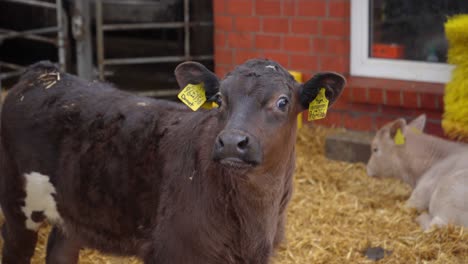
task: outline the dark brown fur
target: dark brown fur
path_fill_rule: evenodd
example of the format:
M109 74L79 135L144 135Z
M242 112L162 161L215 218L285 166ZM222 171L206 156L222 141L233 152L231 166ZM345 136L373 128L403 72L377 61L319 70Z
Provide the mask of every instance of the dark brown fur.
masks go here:
M54 228L49 238L47 263L75 263L80 248L87 247L118 255L137 255L147 263L169 264L188 263L268 263L275 247L281 242L284 235L285 209L291 195L295 156L296 115L303 110L300 101L303 89L317 89L324 86L323 80L309 87L298 85L283 68L274 62L263 60L252 60L238 68L219 84L216 77L198 64L186 63L178 67L176 74L180 85L203 81L211 97L219 87L222 97L222 106L217 109L193 112L183 105L171 102L138 97L115 89L104 83L84 81L74 76L61 73L61 80L47 90L39 78L43 73L58 71L51 65L43 62L32 66L6 98L2 112L2 128L0 200L6 219L3 229L4 240L3 263L28 263L36 242L36 233L25 228L25 217L20 208L24 205L24 174L33 171L47 175L57 192L55 199L63 223ZM224 153L220 161L214 162L213 146L219 149L220 132L231 134L239 132L249 137L249 155L242 156L238 153ZM345 83L337 76L337 84L325 85L333 96L332 101L338 97ZM277 97L282 94L288 96L291 105L284 111L276 109ZM235 164L223 164L226 155L236 160ZM248 164L253 156L257 163ZM276 69L270 69L266 65L274 65Z

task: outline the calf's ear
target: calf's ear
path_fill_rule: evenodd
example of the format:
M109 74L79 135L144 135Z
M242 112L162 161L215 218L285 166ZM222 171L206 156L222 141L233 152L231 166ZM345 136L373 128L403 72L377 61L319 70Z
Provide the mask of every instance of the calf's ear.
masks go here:
M408 125L417 129L422 132L424 130L426 122L426 115L424 114L422 114L416 118L409 123Z
M310 103L315 99L319 92L321 88L325 88L325 95L329 102L329 107L337 100L346 84L345 78L341 75L337 73L331 72L322 72L324 73L319 73L314 76L300 87L300 101L301 105L304 109L308 108Z
M206 98L209 99L215 96L219 91L219 80L216 75L209 70L204 66L198 62L188 61L180 64L176 67L175 72L176 79L181 90L189 84L198 84L203 83L205 91Z
M405 130L407 125L406 120L402 118L398 118L398 119L392 122L389 127L389 135L391 139L394 139L399 129L402 134Z

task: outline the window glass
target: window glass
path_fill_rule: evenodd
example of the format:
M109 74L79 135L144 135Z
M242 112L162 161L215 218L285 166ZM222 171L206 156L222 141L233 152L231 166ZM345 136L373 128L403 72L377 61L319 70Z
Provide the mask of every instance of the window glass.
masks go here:
M369 57L378 58L444 63L447 61L447 54L448 44L444 32L444 24L448 16L463 13L468 13L468 0L370 0L370 33Z

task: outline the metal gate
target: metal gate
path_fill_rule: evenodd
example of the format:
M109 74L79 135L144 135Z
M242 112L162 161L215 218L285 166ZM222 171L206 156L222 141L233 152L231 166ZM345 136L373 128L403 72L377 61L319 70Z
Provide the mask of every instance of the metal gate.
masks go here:
M42 27L20 31L3 28L0 28L0 47L4 40L15 38L22 38L34 41L38 41L48 43L57 47L58 57L58 63L63 71L66 67L65 51L66 35L67 30L66 25L66 16L62 6L62 0L55 0L55 3L38 0L2 0L5 1L21 5L25 5L33 7L44 8L55 10L56 14L56 25L51 27ZM2 67L10 70L4 73L0 72L0 91L2 88L2 80L18 76L23 72L24 67L13 63L0 60L0 71ZM49 33L56 33L56 37L47 37L42 35Z
M105 67L108 65L120 65L137 64L156 63L179 62L186 60L213 60L213 54L191 56L190 28L194 26L211 26L214 24L210 21L201 21L195 22L190 19L190 0L183 0L183 21L177 22L143 23L128 23L106 24L103 21L103 11L104 13L103 4L126 5L150 5L156 3L148 0L96 0L95 17L96 15L97 62L99 79L105 80ZM104 32L113 31L147 29L172 29L180 28L184 28L184 53L177 56L140 57L128 58L118 58L106 59L104 55L105 51L104 43L105 39ZM178 91L173 89L164 89L166 90L147 91L141 93L149 96L168 96L177 94Z
M213 27L213 21L192 21L197 19L191 19L190 4L200 3L198 1L182 0L174 0L178 5L178 17L182 16L179 8L183 8L183 21L171 21L165 18L159 22L151 22L151 19L138 20L134 23L105 23L105 16L113 13L112 6L120 6L127 9L131 6L140 8L148 6L155 8L163 2L154 0L81 0L79 1L70 1L74 6L69 11L71 30L75 45L76 63L76 73L81 77L89 80L97 77L103 81L106 77L106 67L142 64L157 64L175 62L181 62L185 60L195 60L204 61L213 59L213 54L206 54L195 55L191 54L192 47L190 32L195 27ZM179 29L183 34L177 42L181 53L170 56L130 57L123 56L105 57L106 45L106 32L145 30L153 30L167 29ZM52 27L44 27L18 31L0 28L0 48L3 40L14 38L22 38L49 43L57 47L59 65L64 70L75 69L74 65L65 65L71 50L65 50L71 47L67 37L67 15L62 5L62 0L1 0L21 5L52 9L56 11L57 24ZM1 80L8 78L17 77L24 70L23 66L7 62L0 61L0 67L11 69L7 72L0 73L0 88ZM174 89L164 89L162 90L140 91L139 93L148 96L174 96L178 91ZM56 37L50 38L42 35L46 33L56 33ZM93 50L96 55L93 59ZM96 32L93 36L93 28Z

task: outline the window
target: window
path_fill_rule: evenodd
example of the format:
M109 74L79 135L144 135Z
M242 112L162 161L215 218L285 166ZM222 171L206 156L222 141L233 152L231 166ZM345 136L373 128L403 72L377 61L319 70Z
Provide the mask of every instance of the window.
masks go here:
M450 80L450 74L453 67L446 63L448 45L444 32L444 23L448 16L460 13L468 13L468 1L448 0L351 0L351 75L384 78L445 83Z

